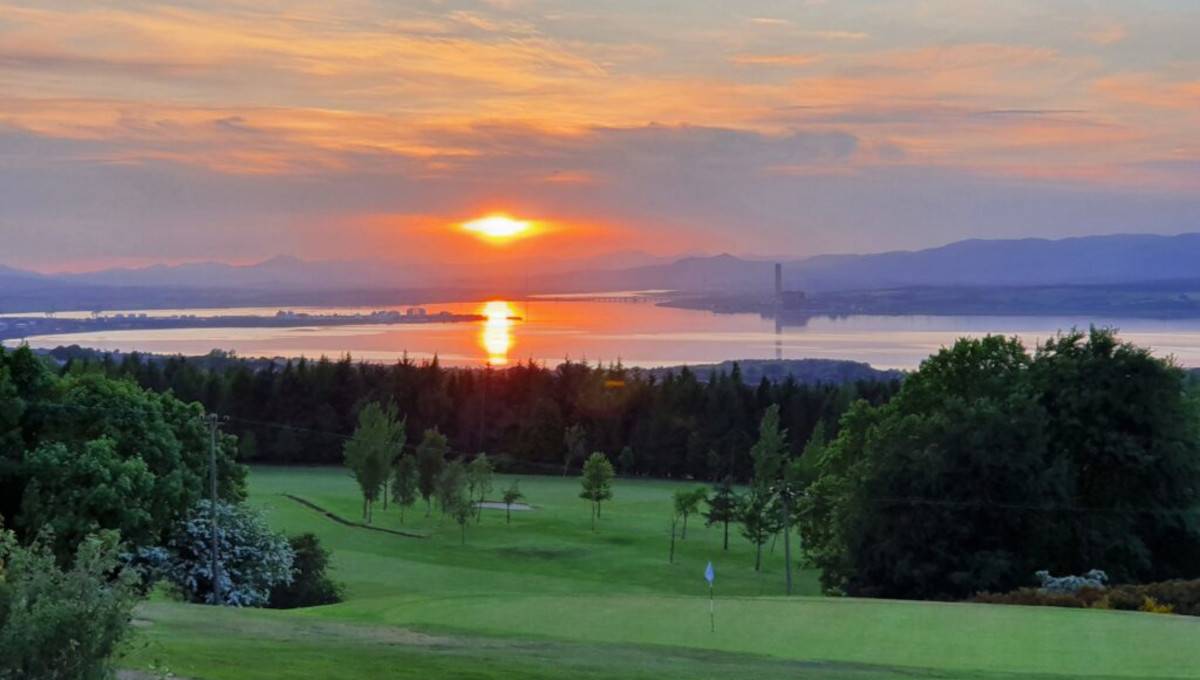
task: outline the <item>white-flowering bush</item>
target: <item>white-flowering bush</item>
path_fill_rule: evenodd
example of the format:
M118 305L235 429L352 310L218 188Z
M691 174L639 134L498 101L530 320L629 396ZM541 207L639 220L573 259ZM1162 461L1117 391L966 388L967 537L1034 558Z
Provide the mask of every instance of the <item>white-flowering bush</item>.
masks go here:
M264 606L268 601L273 587L292 583L294 554L285 536L270 530L260 514L244 506L218 502L216 515L218 524L217 542L222 604L237 606ZM210 506L209 501L200 501L186 519L176 526L166 547L165 563L156 566L164 577L180 588L188 599L194 602L215 603L211 565L211 535Z
M1103 591L1107 586L1108 576L1103 570L1094 569L1081 576L1072 575L1060 577L1053 577L1049 571L1042 570L1035 573L1035 577L1040 581L1042 592L1062 594L1075 594L1085 587Z

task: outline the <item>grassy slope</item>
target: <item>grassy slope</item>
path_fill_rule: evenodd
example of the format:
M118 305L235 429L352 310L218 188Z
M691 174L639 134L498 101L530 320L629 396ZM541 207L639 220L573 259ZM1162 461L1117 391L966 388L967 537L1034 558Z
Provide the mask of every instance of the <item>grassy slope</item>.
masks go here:
M389 677L709 677L734 676L884 678L911 676L985 678L997 673L1091 677L1200 677L1200 620L1131 613L775 596L782 590L782 546L765 556L766 570L754 573L752 548L733 532L730 553L720 551L720 531L692 521L687 542L677 544L677 564L667 565L670 482L620 481L595 534L589 530L587 503L578 499L575 480L525 478L520 484L537 511L513 514L513 525L504 525L502 511L485 511L483 525L469 527L464 548L456 525L409 510L405 528L431 533L431 539L409 539L340 526L278 494L293 493L353 519L360 510L353 482L340 471L259 468L251 476L252 503L266 507L274 525L289 532L314 531L334 551L338 577L349 586L347 603L297 612L221 611L159 602L145 608L147 645L129 661L137 666L159 657L184 676L210 678L371 677L388 668ZM711 558L718 573L717 634L709 630L703 566ZM797 593L817 594L814 574L797 574ZM376 525L399 527L398 513L377 511Z

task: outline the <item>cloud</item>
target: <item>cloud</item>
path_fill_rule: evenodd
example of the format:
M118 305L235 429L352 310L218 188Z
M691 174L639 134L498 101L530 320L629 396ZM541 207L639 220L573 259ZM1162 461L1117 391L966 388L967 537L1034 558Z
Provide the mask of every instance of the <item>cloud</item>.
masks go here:
M1123 24L1111 19L1104 19L1093 22L1092 26L1084 32L1084 37L1091 43L1102 46L1110 46L1124 41L1128 35L1128 30Z
M1093 86L1094 91L1102 96L1127 104L1156 109L1177 109L1195 111L1200 105L1200 79L1180 81L1167 80L1155 74L1147 73L1124 73L1098 79Z
M734 64L746 66L762 66L797 67L810 65L820 61L822 56L813 54L759 54L743 53L734 55L729 60Z
M1195 159L1200 158L1200 86L1196 45L1168 39L1200 31L1196 16L1181 12L1102 16L1060 4L923 1L914 13L863 0L819 3L630 3L568 8L539 0L462 0L401 3L348 2L333 10L315 2L282 10L246 0L174 4L0 2L0 199L7 229L18 223L26 255L70 244L76 258L100 251L116 257L153 257L198 248L214 258L241 251L265 255L292 238L304 254L370 252L390 237L489 207L509 207L651 242L684 234L695 247L855 249L855 244L1051 230L1055 235L1133 215L1116 196L1146 208L1135 228L1166 227L1195 212ZM1028 199L1031 213L1006 205ZM1162 45L1146 45L1147 36L1167 36Z

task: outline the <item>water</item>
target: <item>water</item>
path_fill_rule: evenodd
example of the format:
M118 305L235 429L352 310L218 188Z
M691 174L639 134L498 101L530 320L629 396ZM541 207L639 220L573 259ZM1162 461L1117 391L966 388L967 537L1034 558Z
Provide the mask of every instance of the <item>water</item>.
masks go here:
M413 359L430 359L436 354L445 365L500 366L528 360L554 365L566 358L645 367L719 362L726 359L825 358L864 361L881 368L915 368L923 358L960 336L978 336L991 333L1020 336L1029 346L1072 327L1086 328L1090 323L1118 327L1123 338L1149 347L1159 356L1173 355L1184 366L1200 366L1200 320L1099 319L1059 317L854 316L842 318L812 318L802 325L781 325L754 314L722 314L660 307L646 303L559 301L506 302L492 301L424 306L431 313L442 311L485 314L483 322L279 328L224 328L118 331L34 337L27 339L32 346L45 347L74 344L108 350L203 354L213 349L233 350L242 356L339 356L348 352L357 359L394 362L406 354ZM185 310L203 315L253 313L271 315L276 308L228 310ZM356 308L318 309L298 310L346 313L369 311ZM178 313L183 310L166 310L150 314Z

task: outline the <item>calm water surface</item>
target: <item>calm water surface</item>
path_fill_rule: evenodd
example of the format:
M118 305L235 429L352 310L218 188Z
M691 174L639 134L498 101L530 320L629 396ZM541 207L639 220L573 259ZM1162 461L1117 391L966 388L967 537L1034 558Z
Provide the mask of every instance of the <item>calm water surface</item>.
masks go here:
M338 356L348 352L359 360L394 361L405 355L417 360L437 356L444 364L500 366L527 360L555 364L566 358L646 367L716 362L728 359L831 358L864 361L882 368L914 368L925 357L958 337L998 333L1021 336L1029 346L1062 330L1091 324L1117 326L1123 338L1149 347L1160 356L1173 355L1186 366L1200 366L1200 320L1101 319L1054 317L855 316L842 318L813 318L804 323L778 325L755 314L723 314L659 307L645 303L570 301L496 302L492 301L424 306L431 314L440 311L483 313L486 322L279 328L229 328L119 331L32 337L27 341L38 348L74 344L102 349L164 353L203 354L215 348L235 351L241 356ZM276 308L185 311L205 315L253 313L274 315ZM297 310L348 313L365 311L353 308ZM148 314L174 314L185 310L159 310Z

